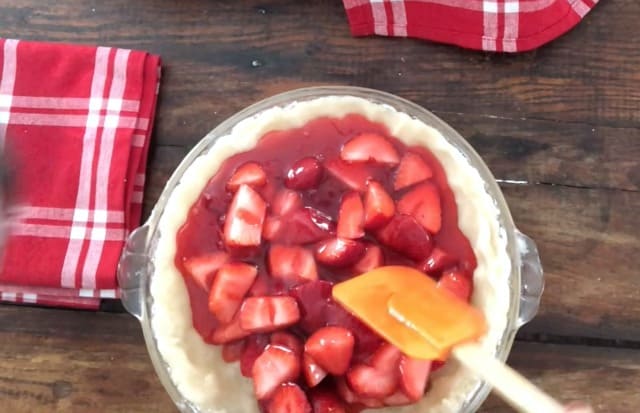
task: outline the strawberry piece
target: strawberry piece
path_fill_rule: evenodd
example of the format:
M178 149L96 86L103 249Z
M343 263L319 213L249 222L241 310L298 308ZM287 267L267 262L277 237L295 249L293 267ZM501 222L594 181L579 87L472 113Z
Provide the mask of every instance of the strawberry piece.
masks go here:
M300 357L303 352L303 343L297 337L292 334L285 332L274 332L271 336L270 340L270 344L279 346L284 347L290 350Z
M269 272L273 277L285 280L294 281L303 281L316 280L318 277L316 265L315 261L311 252L301 247L293 246L273 245L269 251L268 260Z
M300 362L298 357L291 351L282 347L276 346L268 345L255 361L252 368L252 375L254 383L254 392L258 400L262 400L270 397L277 388L283 383L297 379L300 373Z
M403 196L397 203L397 209L399 213L413 216L424 228L432 234L437 234L441 227L442 215L440 200L440 196L436 187L431 183L427 182L418 185Z
M399 370L398 366L401 358L401 352L391 344L383 343L373 356L370 363L372 365L359 364L352 367L346 374L347 380L350 386L359 396L381 399L392 394L397 388L399 377Z
M312 413L312 408L304 393L299 386L293 383L284 383L276 389L268 406L267 413Z
M250 297L244 300L240 309L240 325L243 330L251 332L271 332L294 324L301 318L296 300L288 296L280 296L278 297Z
M314 388L310 392L309 396L314 413L346 413L346 409L343 403L334 393L324 389Z
M358 399L358 402L366 407L371 408L379 408L384 406L384 405L383 401L377 398L360 396Z
M356 192L350 192L345 194L342 198L338 216L337 233L338 237L349 239L357 239L364 236L364 207L360 195Z
M420 399L424 394L431 368L431 361L415 359L405 355L401 357L399 368L400 368L400 387L409 400L414 402Z
M267 216L264 221L263 225L262 234L262 238L268 241L273 241L277 239L285 230L284 226L284 222L282 218L278 216Z
M266 208L266 204L257 192L247 185L240 185L232 200L227 213L224 225L224 239L227 246L232 247L245 247L258 246L261 241L262 226L265 218Z
M313 281L293 287L289 292L291 296L295 298L298 303L301 315L299 325L305 333L310 334L320 328L325 326L326 320L326 310L331 299L332 293L332 284L323 280Z
M333 159L325 162L325 167L330 174L349 188L361 192L365 192L367 185L367 181L373 177L373 174L371 168L364 164L353 164L347 163L339 159Z
M263 237L271 242L287 244L307 244L323 240L334 235L335 226L331 218L316 209L309 207L305 207L281 217L267 217L264 224L263 233Z
M245 339L240 340L224 344L222 348L222 357L224 361L228 363L234 362L240 360L244 351L246 344Z
M184 267L195 283L208 292L214 277L218 269L223 265L229 261L229 256L226 252L218 251L204 255L192 257L184 261Z
M446 268L454 266L457 262L455 257L446 253L446 252L436 246L432 251L429 257L420 263L418 267L421 271L427 273L431 275L436 275L440 272Z
M256 188L263 186L267 180L266 174L262 166L255 162L247 162L236 169L234 173L228 181L226 187L228 191L233 192L237 191L241 185L247 185Z
M331 299L323 309L324 324L318 328L325 325L342 327L350 331L355 336L355 347L353 357L355 361L367 360L380 346L382 339L375 332L347 311L340 305Z
M398 348L391 344L385 342L377 349L370 361L370 363L373 367L383 371L391 372L398 366L401 359L402 353Z
M384 256L381 248L373 244L371 244L366 247L366 251L360 260L354 264L353 268L354 274L362 274L384 265Z
M338 394L347 404L354 404L358 402L358 397L350 387L346 380L344 376L335 378L335 387Z
M319 161L313 157L305 157L295 162L288 171L285 178L284 183L287 188L299 190L305 190L314 188L318 186L322 179L323 173L323 168Z
M457 297L467 302L469 301L472 293L472 286L470 278L461 271L457 270L451 270L443 273L437 284L438 287L447 290Z
M252 377L252 369L256 359L260 356L269 343L269 339L268 335L262 334L253 334L246 338L246 344L240 360L240 366L241 374L246 377Z
M387 223L393 216L395 212L395 205L393 200L380 183L372 180L368 182L364 200L365 216L364 226L368 229L376 229L381 227Z
M271 205L271 209L274 214L278 216L283 216L300 209L304 206L303 201L301 196L298 192L288 189L283 189L276 194L273 200Z
M309 355L305 354L303 357L302 368L303 373L305 377L306 381L311 388L317 385L327 376L328 372L320 367Z
M410 152L406 152L403 156L397 169L394 182L394 189L397 191L423 181L433 176L433 172L429 166L425 162L420 155Z
M388 224L379 230L376 234L378 241L392 249L414 260L423 260L428 257L433 247L433 243L430 235L413 217L406 215L395 215Z
M304 346L304 352L308 355L323 369L334 375L339 376L345 373L349 367L355 344L355 339L350 331L342 327L323 327L315 332L307 340Z
M389 140L375 133L363 133L350 140L343 145L341 152L341 159L350 162L363 162L372 161L384 164L395 165L399 163L400 159L396 150Z
M408 396L401 391L403 390L398 390L390 396L387 396L384 400L384 404L388 406L399 406L406 405L414 403Z
M351 368L346 375L348 383L355 393L359 396L381 399L393 393L397 386L397 377L392 374L384 373L372 367L362 364L358 364Z
M319 329L308 338L304 346L305 354L309 355L321 368L334 375L343 375L348 370L354 348L355 342L353 334L348 330L341 327L330 326Z
M211 334L209 338L209 341L214 344L223 344L241 339L249 335L251 332L246 331L240 327L240 321L238 316L235 316L231 322L224 324L219 324L216 328Z
M231 321L239 308L244 297L252 286L257 274L257 270L255 266L243 263L229 263L224 265L219 269L213 282L209 296L208 307L211 313L222 323L227 323Z
M351 265L357 262L365 253L365 247L363 243L358 241L340 238L334 238L319 242L316 247L315 256L317 261L325 265L333 267L343 267Z

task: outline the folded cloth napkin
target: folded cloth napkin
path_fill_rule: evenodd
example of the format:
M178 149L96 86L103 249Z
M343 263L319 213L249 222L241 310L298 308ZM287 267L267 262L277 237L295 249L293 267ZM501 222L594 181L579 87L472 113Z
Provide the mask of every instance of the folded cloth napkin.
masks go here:
M379 35L421 38L477 50L507 52L518 52L534 49L562 35L574 26L594 7L598 0L342 0L346 9L351 31L354 36Z
M4 149L6 160L13 168L11 179L11 204L8 214L8 236L4 243L3 260L0 270L0 301L80 308L98 309L101 298L117 298L116 271L119 257L128 233L140 224L145 167L158 90L160 58L145 52L105 47L95 47L0 39L0 144Z

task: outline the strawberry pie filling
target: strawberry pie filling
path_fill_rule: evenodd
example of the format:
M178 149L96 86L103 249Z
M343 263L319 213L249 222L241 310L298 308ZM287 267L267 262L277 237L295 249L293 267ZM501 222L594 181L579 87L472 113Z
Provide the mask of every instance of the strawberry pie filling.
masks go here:
M462 299L471 299L476 257L468 239L459 228L457 205L443 168L436 157L423 146L408 146L392 135L386 126L355 113L338 118L318 117L300 127L265 133L253 148L226 159L198 197L176 237L175 266L183 276L189 298L193 326L205 342L222 346L222 358L229 363L239 362L241 374L253 380L253 391L261 409L267 412L339 412L416 403L428 391L430 373L439 368L443 362L418 360L405 356L332 300L331 291L333 284L383 265L409 265L417 268Z

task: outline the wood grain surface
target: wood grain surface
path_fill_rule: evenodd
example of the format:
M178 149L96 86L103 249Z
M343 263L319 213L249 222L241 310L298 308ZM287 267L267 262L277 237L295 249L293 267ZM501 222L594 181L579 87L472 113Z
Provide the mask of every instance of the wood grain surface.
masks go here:
M145 49L163 56L163 77L144 200L146 217L174 168L194 144L218 123L250 103L296 87L332 84L372 87L400 95L433 111L467 138L499 180L517 226L537 241L548 281L539 316L520 331L509 362L561 400L587 400L600 412L636 413L640 399L640 295L640 25L640 3L635 0L604 0L572 31L539 50L516 55L485 54L411 39L351 38L340 0L144 0L80 1L0 0L0 36ZM0 305L0 412L176 412L153 371L137 322L127 314L30 308ZM480 411L505 413L511 410L491 396Z

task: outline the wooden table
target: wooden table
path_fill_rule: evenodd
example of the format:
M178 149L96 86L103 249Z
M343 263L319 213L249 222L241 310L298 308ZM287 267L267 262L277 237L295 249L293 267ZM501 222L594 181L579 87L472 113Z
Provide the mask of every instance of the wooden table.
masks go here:
M162 55L164 72L145 195L145 210L147 215L171 172L186 153L209 130L241 108L264 97L296 87L326 84L358 85L385 90L417 102L437 114L468 138L499 179L525 182L502 185L518 227L537 241L546 271L547 286L539 316L520 332L509 362L556 397L566 400L586 399L601 412L638 412L640 403L640 74L640 3L636 0L605 0L572 32L538 51L511 56L486 54L407 39L351 38L339 0L267 0L259 1L199 0L163 1L142 0L80 1L4 0L0 6L1 36L108 45L149 50ZM0 412L176 412L151 367L137 321L120 311L85 312L0 305ZM482 412L510 412L495 396L485 403Z

